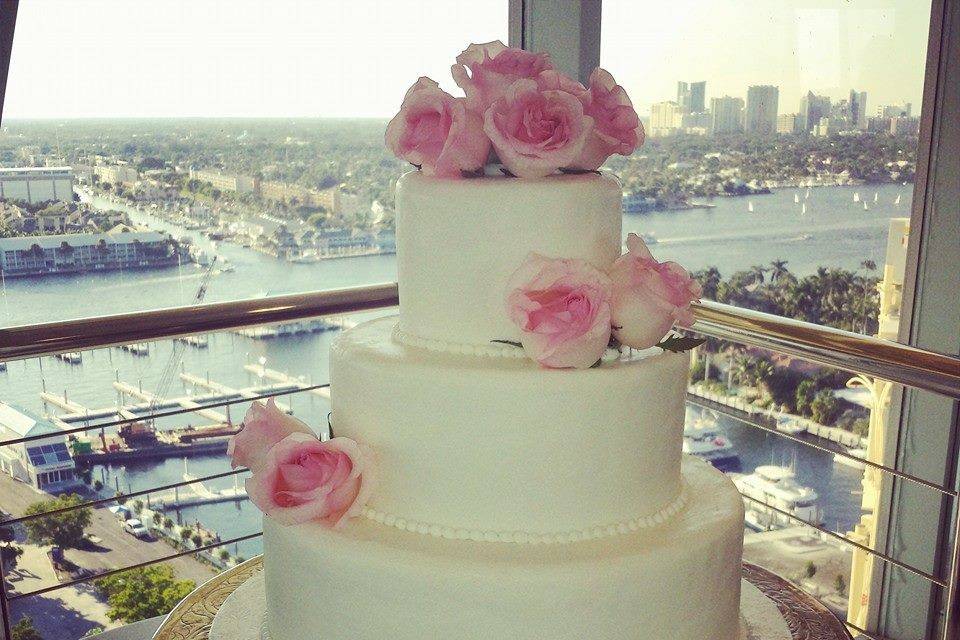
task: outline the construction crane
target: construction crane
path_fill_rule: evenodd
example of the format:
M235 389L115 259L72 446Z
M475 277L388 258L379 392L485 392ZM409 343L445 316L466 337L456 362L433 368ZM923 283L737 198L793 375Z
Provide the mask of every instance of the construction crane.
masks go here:
M164 399L177 376L177 371L183 356L184 351L187 345L184 341L174 340L171 354L164 367L155 392L150 402L149 409L151 429L155 427L153 416L159 403ZM214 255L201 278L200 285L193 299L191 304L199 304L205 297L210 279L219 256Z

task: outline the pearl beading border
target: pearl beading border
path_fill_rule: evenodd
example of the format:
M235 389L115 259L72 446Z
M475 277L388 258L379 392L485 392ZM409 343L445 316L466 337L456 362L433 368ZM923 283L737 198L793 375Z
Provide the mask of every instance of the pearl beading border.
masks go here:
M372 521L401 530L445 539L495 543L522 544L567 544L627 534L642 529L654 527L665 522L680 512L686 505L689 499L689 491L686 481L682 479L680 492L675 500L655 513L612 524L592 527L585 529L554 533L531 533L519 531L501 531L458 528L421 522L403 518L367 507L359 514Z
M399 323L393 329L393 337L396 342L404 345L437 352L472 356L514 358L522 359L527 357L523 349L507 345L476 345L426 338L400 330Z

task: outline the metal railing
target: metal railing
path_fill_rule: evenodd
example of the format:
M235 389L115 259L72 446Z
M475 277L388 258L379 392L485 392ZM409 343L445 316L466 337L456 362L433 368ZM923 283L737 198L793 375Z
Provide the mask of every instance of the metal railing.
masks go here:
M144 341L385 308L399 304L396 283L391 283L352 288L195 306L0 329L0 362ZM712 302L695 305L693 332L803 358L824 365L870 376L960 399L960 358L848 332ZM948 578L918 568L815 523L807 522L778 507L761 502L763 507L857 548L887 563L917 575L947 592L945 640L960 640L960 535L955 535ZM10 636L9 603L130 569L150 565L260 536L256 532L24 593L8 594L4 583L0 582L0 610L5 638ZM95 500L49 512L8 519L0 524L10 525L87 506L96 506L245 472L245 468L234 470ZM198 403L192 407L152 412L151 417L160 418L262 399L311 391L328 386L321 384L259 394L255 396ZM959 493L955 489L840 451L843 456L893 476L953 498L955 507ZM66 429L65 434L122 426L144 419L140 416ZM751 422L745 423L767 432L833 454L837 452L810 441ZM0 441L0 447L41 439L50 435L38 435ZM847 622L850 627L869 638L884 639Z

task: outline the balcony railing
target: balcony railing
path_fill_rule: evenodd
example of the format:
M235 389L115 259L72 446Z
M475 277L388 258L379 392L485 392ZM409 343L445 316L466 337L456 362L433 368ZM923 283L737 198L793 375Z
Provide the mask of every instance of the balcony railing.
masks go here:
M391 283L354 288L238 301L2 329L0 333L0 362L153 340L387 308L398 304L397 284ZM696 305L693 332L798 357L820 364L960 399L960 358L812 324L711 302ZM946 592L946 620L943 637L947 640L960 640L960 535L955 530L949 571L942 575L919 568L814 523L805 521L777 507L761 502L763 508L780 514L926 580ZM134 568L149 565L258 537L258 531L24 593L10 594L0 581L0 609L2 613L4 638L10 638L9 603ZM20 524L45 515L125 500L245 472L239 469L94 500L43 514L11 518L0 524ZM191 407L152 412L147 418L162 418L262 399L313 391L328 386L319 384L244 397L199 403ZM957 490L841 451L840 454L868 467L950 497L956 504ZM145 416L67 428L64 435L127 425L142 420ZM821 445L759 424L748 423L771 434L826 451ZM46 434L0 441L1 447L50 437ZM848 625L868 638L884 639L854 625Z

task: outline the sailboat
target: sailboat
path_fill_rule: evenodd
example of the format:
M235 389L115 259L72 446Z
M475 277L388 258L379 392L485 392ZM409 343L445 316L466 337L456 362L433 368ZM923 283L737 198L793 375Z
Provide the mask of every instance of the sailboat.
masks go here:
M863 201L863 208L865 211L869 210L869 209L868 205L866 201Z
M753 213L754 211L754 207L752 201L748 201L748 212Z
M873 198L874 203L877 203L878 201L878 192L875 192L874 199Z
M795 203L799 203L799 193L795 193L794 196L794 201Z
M853 201L856 202L860 202L860 196L859 192L855 192L853 197Z
M901 201L901 196L902 195L898 194L894 202L895 205L899 205Z
M807 210L807 206L805 201L802 205L801 211L801 215L805 215Z
M810 188L808 185L804 198L807 199L810 197L811 190L810 192Z

